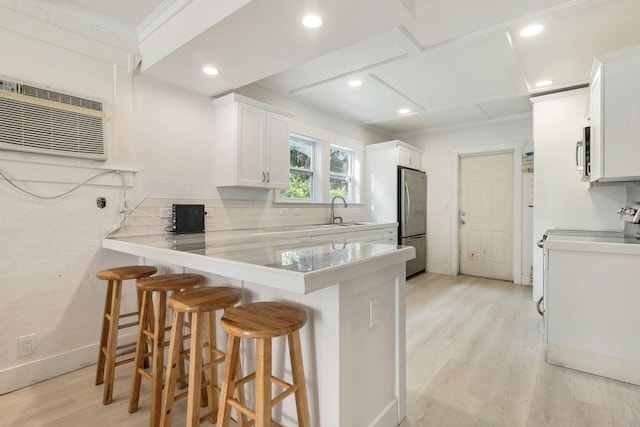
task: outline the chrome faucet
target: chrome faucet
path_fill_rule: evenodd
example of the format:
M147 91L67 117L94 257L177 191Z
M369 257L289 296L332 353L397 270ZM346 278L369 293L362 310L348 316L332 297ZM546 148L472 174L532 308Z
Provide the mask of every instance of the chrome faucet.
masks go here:
M337 217L335 216L334 205L336 199L338 198L342 199L345 208L349 207L348 206L346 201L343 197L338 195L338 196L333 197L331 203L331 215L330 222L331 224L335 224L337 219L339 219L341 224L343 222L343 218L339 216Z

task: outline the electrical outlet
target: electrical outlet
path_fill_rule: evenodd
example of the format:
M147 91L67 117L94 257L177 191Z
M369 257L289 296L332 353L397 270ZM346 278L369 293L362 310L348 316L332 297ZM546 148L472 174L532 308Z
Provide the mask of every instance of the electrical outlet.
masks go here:
M294 208L294 215L301 215L301 208Z
M159 214L160 218L171 218L172 216L172 208L160 208L160 210Z
M379 321L380 299L377 297L370 300L369 309L369 327L370 329L377 325Z
M445 255L442 259L443 259L443 263L449 263L449 257Z
M280 215L283 216L288 215L288 208L280 208Z
M19 346L18 353L19 356L26 356L32 354L35 350L35 334L32 334L24 336L18 337L18 342Z

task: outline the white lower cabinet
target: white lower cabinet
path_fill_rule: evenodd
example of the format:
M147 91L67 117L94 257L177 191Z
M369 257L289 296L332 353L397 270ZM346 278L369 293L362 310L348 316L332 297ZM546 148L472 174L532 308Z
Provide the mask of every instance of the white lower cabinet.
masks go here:
M640 275L640 254L627 253L614 247L600 250L592 249L586 243L581 246L572 242L564 244L568 248L548 249L548 283L545 289L545 318L547 325L547 362L554 364L618 380L640 385L640 341L638 333L640 322L640 312L638 305L640 290L637 279Z
M359 231L337 232L311 236L312 239L340 242L354 242L369 243L390 244L397 245L397 228L393 227L384 227L386 228L371 229Z

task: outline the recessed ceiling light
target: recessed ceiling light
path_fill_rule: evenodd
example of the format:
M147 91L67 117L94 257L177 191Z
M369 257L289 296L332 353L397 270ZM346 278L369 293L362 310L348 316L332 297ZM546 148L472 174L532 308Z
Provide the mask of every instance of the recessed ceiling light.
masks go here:
M303 19L303 25L308 28L317 28L321 26L322 24L322 19L317 15L309 14L311 15L306 15Z
M354 87L358 87L362 85L362 81L361 80L353 79L355 80L350 80L348 83L349 86Z
M528 26L524 28L520 31L520 36L525 37L531 37L535 35L539 34L544 30L545 26L542 24L534 24Z
M535 83L536 87L545 87L549 86L553 84L553 81L551 80L542 80Z
M219 72L218 71L216 68L208 66L207 66L202 69L203 73L204 73L208 75L218 75Z
M398 114L407 114L411 112L411 110L407 108L403 108L403 109L398 110Z

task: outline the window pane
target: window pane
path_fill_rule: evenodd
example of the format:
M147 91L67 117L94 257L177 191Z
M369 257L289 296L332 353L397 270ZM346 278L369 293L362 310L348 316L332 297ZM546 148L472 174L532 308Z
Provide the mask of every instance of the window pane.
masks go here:
M345 174L349 174L350 170L351 153L347 151L340 150L332 148L330 151L330 172L333 173Z
M341 196L345 198L345 200L350 201L349 194L349 184L348 179L339 177L330 177L330 189L329 191L330 197Z
M313 190L312 185L313 181L311 173L296 171L290 171L290 184L289 188L281 190L280 194L282 198L297 199L312 199Z
M290 166L298 168L311 169L312 167L313 142L303 140L292 137L290 143Z

